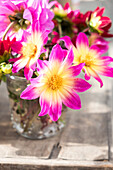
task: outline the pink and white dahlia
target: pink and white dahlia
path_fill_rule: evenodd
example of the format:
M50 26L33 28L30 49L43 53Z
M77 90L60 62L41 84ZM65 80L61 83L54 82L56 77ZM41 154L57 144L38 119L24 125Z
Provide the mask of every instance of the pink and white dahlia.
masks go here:
M32 5L37 5L35 4L40 2L40 5L43 7L41 8L46 8L50 9L51 7L57 3L57 1L53 1L49 2L49 0L37 0L39 1L34 1L34 4Z
M107 65L109 65L112 61L113 63L113 58L112 58L108 56L101 56L101 55L103 52L103 50L96 45L91 45L93 46L89 47L89 42L87 37L84 33L80 33L77 38L76 41L76 47L74 46L73 45L69 37L67 36L66 36L60 39L64 40L67 48L73 48L74 56L73 65L77 65L81 63L83 63L85 64L83 68L83 69L85 72L85 79L88 80L89 80L91 76L95 78L96 80L100 82L100 85L102 88L103 84L103 83L101 79L98 74L109 77L113 77L113 68Z
M24 68L24 74L27 80L28 80L32 77L33 73L33 70L34 72L37 65L38 60L41 54L45 52L45 48L44 50L43 45L47 42L49 31L44 30L46 31L41 32L39 28L40 27L38 22L36 22L36 23L32 25L32 33L30 34L24 33L24 36L21 42L17 42L13 43L12 47L13 51L19 54L20 54L19 57L8 60L11 62L14 62L12 70L13 74L14 73L18 72L20 69Z
M55 16L66 17L71 11L71 10L70 6L68 2L65 4L64 9L60 3L56 2L55 5L54 9L53 7L53 11L55 15Z
M22 92L21 97L23 99L31 100L40 97L41 113L40 111L39 116L43 116L47 114L49 114L50 118L54 121L57 121L60 116L61 116L62 104L63 104L73 109L80 109L81 107L81 103L80 98L76 92L83 92L90 88L91 86L89 83L84 80L80 78L75 78L75 76L79 75L84 65L84 63L80 64L76 66L72 66L73 61L74 57L72 49L68 52L67 56L65 56L65 51L63 51L59 44L55 45L52 50L48 61L45 62L40 60L39 76L37 78L31 79L31 84Z
M39 1L34 0L32 4L32 7L36 9L37 10L35 10L37 14L36 15L35 17L38 22L39 22L41 31L48 30L51 32L54 27L54 24L52 20L54 16L54 14L49 8L56 2L53 2L49 3L48 0L37 0Z
M21 40L21 39L26 29L26 31L31 33L32 29L31 30L31 25L38 20L40 24L42 29L46 29L51 31L53 29L54 25L52 21L52 19L54 16L53 12L52 12L47 8L41 6L41 2L39 1L36 2L35 0L32 1L28 0L19 0L21 1L13 0L7 0L3 1L3 0L0 3L0 35L1 39L7 27L10 26L10 30L8 32L8 36L14 37L16 34L16 38L17 40ZM43 1L45 0L41 0Z

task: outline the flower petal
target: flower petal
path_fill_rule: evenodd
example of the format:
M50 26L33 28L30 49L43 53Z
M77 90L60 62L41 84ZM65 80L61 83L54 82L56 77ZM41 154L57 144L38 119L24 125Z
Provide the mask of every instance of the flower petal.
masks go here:
M81 101L79 95L78 97L78 93L77 95L72 89L71 92L67 91L68 90L63 89L62 93L60 93L62 100L64 104L65 105L70 108L73 109L80 109L81 107Z
M28 61L28 59L24 59L21 57L19 57L17 61L13 64L12 72L15 73L19 71L21 69L25 67Z
M101 22L100 27L103 28L112 23L111 22L111 21L109 17L103 16L103 18L102 16L100 20Z
M32 85L29 85L21 94L20 98L28 100L32 100L38 98L40 96L40 92L39 87L36 87Z
M28 10L30 9L25 9L23 14L23 18L26 19L31 22L32 25L32 16L30 11Z
M68 69L71 70L72 75L74 76L78 76L81 72L81 71L85 65L85 63L80 63L79 65L73 66Z
M56 112L53 111L52 108L50 108L49 113L49 115L52 121L57 121L61 115L61 111L56 113Z
M89 83L84 80L80 78L75 78L75 82L74 89L76 92L83 92L89 89L91 86Z
M74 54L72 48L71 48L68 53L66 57L65 58L64 63L69 66L72 65L74 58Z
M58 61L62 62L64 58L63 51L60 45L59 44L55 45L52 49L52 50L50 54L49 60L54 60L52 61L56 60L60 60Z
M48 19L51 20L53 19L54 15L54 13L50 11L50 10L46 8L42 8L42 13L41 11L40 18L41 24L42 24L46 23ZM45 26L46 26L46 25L45 24Z
M9 9L5 6L0 6L0 15L4 15L5 14L10 15L13 11L10 9Z
M11 58L7 61L11 62L15 62L19 59L17 58Z
M102 56L104 57L99 57L97 63L96 61L97 65L103 66L106 66L110 64L112 61L113 63L113 58L108 56Z
M58 40L63 41L64 41L65 45L67 49L70 49L73 45L69 36L65 36L63 37Z
M85 33L81 33L83 32L79 33L79 34L76 41L76 45L78 50L80 54L87 54L89 49L89 44L87 36L86 37Z
M86 80L90 80L91 76L88 70L89 70L88 67L84 66L83 70L85 71L85 78Z
M57 121L61 115L62 106L62 102L60 96L59 97L58 93L54 92L52 96L52 103L49 113L48 113L50 117L53 121Z
M25 67L24 70L24 74L27 80L30 80L33 74L33 70L31 68L27 67Z
M41 35L41 39L40 37L39 40L42 40L43 44L42 45L47 43L48 38L48 34L51 32L48 30L44 30Z
M40 81L40 77L41 79L42 75L39 75L38 77L30 79L31 84L35 84L34 85L39 83Z
M46 92L46 91L41 94L39 102L40 102L41 110L41 111L38 116L43 116L47 114L48 114L48 113L50 109L50 104L51 102L46 98L51 96L47 96L50 94Z
M113 77L113 68L112 67L104 66L100 67L98 66L94 66L94 68L97 72L98 73L104 76L111 77Z
M93 13L96 13L96 16L102 16L105 10L105 8L103 7L101 8L97 7Z
M37 62L37 70L39 71L45 68L46 66L47 68L47 62L49 61L46 61L38 59Z
M92 53L94 53L92 54L96 56L101 54L102 52L100 48L96 45L92 45L90 48L89 52Z
M12 50L17 53L21 53L22 46L21 42L17 41L15 42L11 45Z
M49 3L48 6L49 9L54 5L58 2L57 1L53 1Z
M103 86L103 83L100 77L98 76L98 74L95 72L98 71L96 69L95 70L91 68L87 68L88 72L89 72L89 74L93 77L100 83L100 87L102 87ZM96 71L95 71L96 70Z

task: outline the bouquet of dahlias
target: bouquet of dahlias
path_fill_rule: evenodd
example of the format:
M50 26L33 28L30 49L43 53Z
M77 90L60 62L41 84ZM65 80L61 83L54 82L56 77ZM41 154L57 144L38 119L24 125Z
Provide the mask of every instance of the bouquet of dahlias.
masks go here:
M87 81L92 77L100 83L100 87L102 87L103 83L99 75L113 77L113 68L108 65L113 62L113 58L108 56L102 56L108 49L108 41L105 40L106 37L113 37L109 32L111 25L111 19L103 15L105 9L97 7L94 11L89 11L84 14L77 10L73 11L67 2L64 7L56 1L49 2L49 0L1 0L0 3L0 76L0 80L2 80L6 74L14 74L24 77L31 82L22 93L20 97L23 99L31 100L39 98L41 109L39 116L49 115L52 121L57 121L61 115L62 104L72 109L81 109L81 101L79 95L76 93L84 92L92 86ZM84 79L78 78L81 71L84 75Z

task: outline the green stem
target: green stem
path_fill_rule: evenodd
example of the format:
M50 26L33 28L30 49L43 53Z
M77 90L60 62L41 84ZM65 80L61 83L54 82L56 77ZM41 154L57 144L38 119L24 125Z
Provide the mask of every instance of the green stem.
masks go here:
M62 37L62 30L61 23L58 23L58 29L60 37Z
M82 32L87 33L85 32L89 31L89 28L87 28L82 31Z
M28 121L27 121L26 125L24 129L24 133L25 131L26 133L31 126L35 119L36 119L39 112L37 114L37 112L33 114L32 114Z
M16 22L11 22L6 29L3 36L2 40L5 40L6 35L10 29L15 23Z

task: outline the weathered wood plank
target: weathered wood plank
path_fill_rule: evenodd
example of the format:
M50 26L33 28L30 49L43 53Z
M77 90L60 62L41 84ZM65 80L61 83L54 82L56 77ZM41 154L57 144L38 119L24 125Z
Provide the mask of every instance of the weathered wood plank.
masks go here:
M107 127L108 129L107 114L109 113L103 114L88 114L79 112L75 112L69 111L71 112L68 112L70 116L70 118L69 122L66 127L62 135L60 143L75 143L90 144L98 146L107 146L108 144Z
M108 129L107 114L109 113L103 114L83 114L79 113L74 114L71 112L70 111L71 117L71 118L67 127L62 135L60 143L61 149L60 153L58 157L62 159L69 159L82 160L80 161L87 160L103 160L107 159L108 161L108 134L107 136ZM67 144L70 144L70 146L67 146ZM82 143L81 144L81 145L78 144Z
M94 161L81 161L59 160L60 159L54 160L56 159L50 160L43 160L35 158L26 158L28 159L23 158L17 159L19 158L10 159L12 158L7 158L3 159L0 159L0 170L33 170L113 170L113 164L109 162L109 163L105 161L106 162Z
M100 145L100 147L98 146L86 144L76 144L70 143L69 147L68 145L64 145L61 150L59 154L58 158L62 159L81 161L93 161L91 160L97 161L95 160L100 161L98 160L102 161L108 159L108 149L107 145L105 148L105 146L101 147Z

